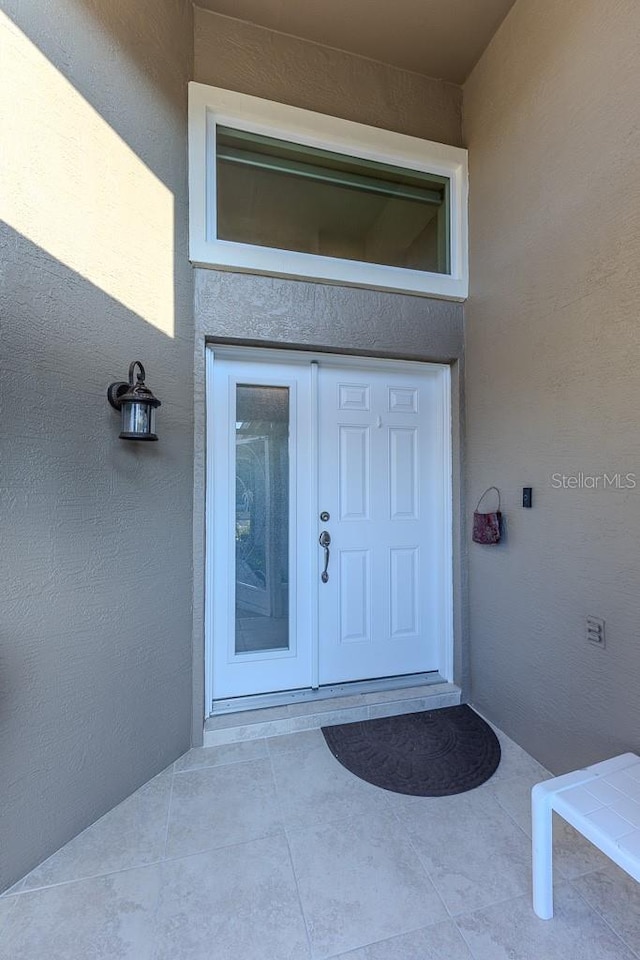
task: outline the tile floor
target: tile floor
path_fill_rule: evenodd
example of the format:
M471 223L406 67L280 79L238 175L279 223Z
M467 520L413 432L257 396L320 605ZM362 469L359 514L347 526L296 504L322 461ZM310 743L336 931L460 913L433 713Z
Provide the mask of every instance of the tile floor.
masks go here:
M532 785L548 774L522 750L501 734L502 763L491 780L473 792L443 799L412 798L385 792L354 778L330 755L319 730L191 751L39 867L0 900L0 959L7 960L252 960L619 960L640 959L640 888L561 821L556 822L556 918L540 922L532 912L530 894L529 792Z

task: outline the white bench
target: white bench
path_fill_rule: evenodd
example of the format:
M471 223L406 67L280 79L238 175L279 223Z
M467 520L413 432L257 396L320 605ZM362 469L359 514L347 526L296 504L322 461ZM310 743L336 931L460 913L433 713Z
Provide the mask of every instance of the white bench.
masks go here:
M636 880L640 882L640 757L629 752L583 769L536 784L532 791L533 909L541 919L550 919L553 915L552 835L552 816L554 810L618 865Z

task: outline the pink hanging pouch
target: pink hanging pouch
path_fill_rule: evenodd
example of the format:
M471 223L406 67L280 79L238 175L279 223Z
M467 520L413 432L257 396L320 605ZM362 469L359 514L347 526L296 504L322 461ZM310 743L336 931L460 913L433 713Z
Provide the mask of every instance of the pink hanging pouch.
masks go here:
M496 486L488 487L481 496L474 512L472 537L473 541L480 544L489 545L500 543L501 533L501 527L502 515L500 511L500 492ZM498 498L497 511L485 513L479 510L481 502L490 491L495 491Z

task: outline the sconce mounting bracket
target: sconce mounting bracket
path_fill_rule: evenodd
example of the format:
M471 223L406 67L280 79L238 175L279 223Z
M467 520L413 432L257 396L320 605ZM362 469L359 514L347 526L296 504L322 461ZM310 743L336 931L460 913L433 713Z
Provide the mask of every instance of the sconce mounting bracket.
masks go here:
M120 398L130 389L130 385L128 382L120 381L111 384L108 388L107 394L109 403L114 409L119 410L121 409L121 405Z

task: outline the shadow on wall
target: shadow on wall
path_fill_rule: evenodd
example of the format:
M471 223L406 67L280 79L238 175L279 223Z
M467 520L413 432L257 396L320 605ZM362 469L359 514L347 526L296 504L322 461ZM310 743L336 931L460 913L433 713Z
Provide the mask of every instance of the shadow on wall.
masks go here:
M3 434L1 495L3 508L2 571L3 594L0 645L0 756L2 764L3 815L0 821L0 891L185 751L190 742L192 594L193 349L191 269L187 259L186 85L190 72L191 27L185 4L172 1L131 4L112 0L87 4L54 0L44 12L36 0L8 4L14 22L2 15L8 100L5 162L12 188L3 195L3 375L0 382ZM140 358L147 367L147 382L163 402L158 419L159 444L128 444L118 439L118 417L105 400L109 382L125 378L129 361Z
M192 457L191 348L164 335L21 236L7 230L7 299L3 350L12 376L2 378L3 433L3 622L0 640L0 754L3 766L3 816L0 822L3 888L157 772L189 746L191 696L191 469ZM131 357L144 357L149 382L164 402L158 417L159 444L128 444L118 439L119 418L106 402L106 385L124 376Z

